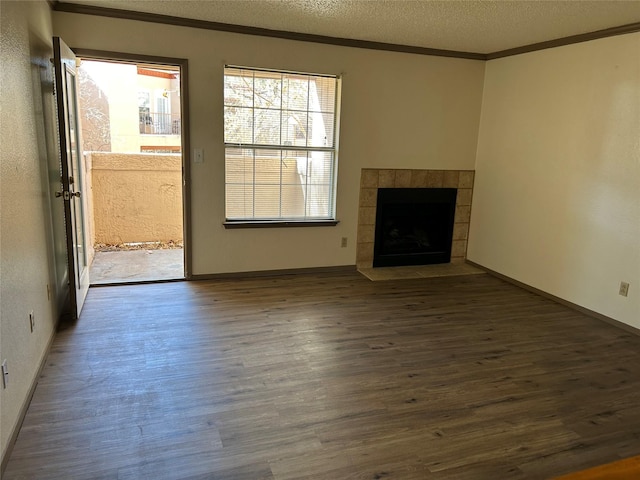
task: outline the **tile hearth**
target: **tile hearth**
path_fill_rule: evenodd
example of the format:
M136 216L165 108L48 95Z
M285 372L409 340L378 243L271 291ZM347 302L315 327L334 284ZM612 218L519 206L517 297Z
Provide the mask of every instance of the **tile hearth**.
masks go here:
M465 262L464 260L457 260L450 263L429 265L390 267L368 268L362 267L357 270L367 278L372 281L402 280L451 276L483 274L487 272Z

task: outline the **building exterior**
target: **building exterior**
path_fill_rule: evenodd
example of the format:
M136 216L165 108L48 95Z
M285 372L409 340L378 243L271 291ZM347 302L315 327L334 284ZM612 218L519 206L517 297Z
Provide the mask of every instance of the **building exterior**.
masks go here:
M109 139L109 150L98 150L122 153L180 153L180 133L181 129L180 106L180 83L179 72L150 66L83 60L80 69L80 76L87 78L85 85L95 84L94 94L90 96L82 96L80 105L83 122L83 138L92 138L96 136L93 129L107 129ZM96 93L106 100L106 110L102 108L103 116L96 113L98 107L89 103ZM93 144L85 142L85 150L92 150ZM101 119L98 125L87 120L97 118Z

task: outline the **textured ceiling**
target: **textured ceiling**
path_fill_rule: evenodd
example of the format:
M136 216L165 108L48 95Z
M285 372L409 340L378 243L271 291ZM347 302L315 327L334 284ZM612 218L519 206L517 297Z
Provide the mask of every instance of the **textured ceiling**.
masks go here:
M551 1L543 0L495 1L433 0L163 0L83 0L60 3L75 3L196 19L209 21L311 34L465 52L489 53L588 32L640 22L640 1L598 0Z

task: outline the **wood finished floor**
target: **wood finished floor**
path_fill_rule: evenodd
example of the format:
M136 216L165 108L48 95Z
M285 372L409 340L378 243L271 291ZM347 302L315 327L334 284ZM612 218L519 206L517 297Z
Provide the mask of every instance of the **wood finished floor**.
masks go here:
M91 289L80 321L58 333L3 479L109 479L198 480L379 479L476 480L545 479L640 454L640 338L486 275L371 282L355 272L336 275L307 275L96 288Z

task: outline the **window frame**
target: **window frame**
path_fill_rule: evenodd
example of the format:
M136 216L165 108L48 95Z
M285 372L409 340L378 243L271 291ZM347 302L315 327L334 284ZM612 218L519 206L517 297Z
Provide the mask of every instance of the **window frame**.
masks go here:
M306 110L299 110L306 115L313 114L325 115L330 112L332 119L332 146L304 146L287 144L282 135L282 126L280 122L280 131L279 142L270 144L258 143L247 143L231 142L224 138L225 158L225 220L223 224L225 228L241 228L335 226L339 223L336 216L339 128L341 93L341 76L332 74L323 74L231 65L224 65L223 84L226 90L228 70L236 70L244 72L251 71L263 74L292 75L300 75L309 79L313 77L328 78L334 80L333 111L327 112L323 110L317 111L310 109L308 93ZM240 149L249 150L255 159L257 152L271 150L280 154L281 162L283 153L289 151L307 152L307 163L311 152L330 153L329 177L327 185L328 191L327 196L322 198L327 202L327 216L307 216L306 212L309 207L308 200L304 201L305 216L280 216L266 217L255 216L256 210L253 206L252 217L228 217L228 203L229 199L227 189L230 184L227 179L228 161L228 149ZM254 189L261 184L256 182L255 172L252 181L244 185L252 185ZM250 107L240 107L251 109L255 118L256 105L254 101ZM283 200L281 195L277 201L282 212ZM281 190L285 185L281 176L278 183ZM223 127L227 127L226 112L223 117ZM255 140L255 124L252 123L251 129L254 134L252 140ZM227 105L226 98L222 98L225 109L233 105ZM287 111L280 103L279 112ZM312 185L308 182L299 184L303 187ZM256 91L252 85L252 95ZM308 135L304 141L308 144Z

